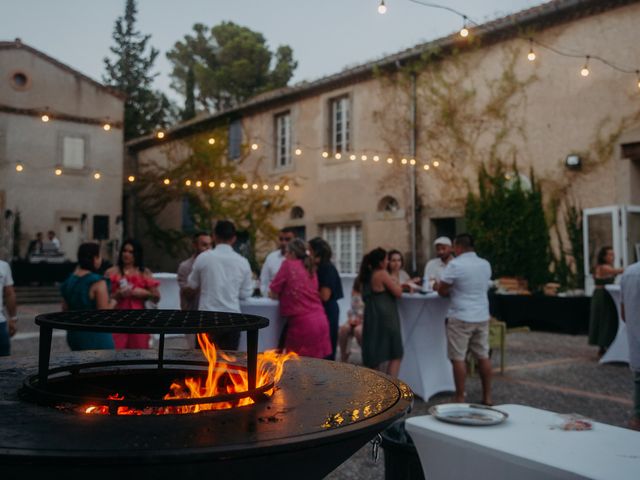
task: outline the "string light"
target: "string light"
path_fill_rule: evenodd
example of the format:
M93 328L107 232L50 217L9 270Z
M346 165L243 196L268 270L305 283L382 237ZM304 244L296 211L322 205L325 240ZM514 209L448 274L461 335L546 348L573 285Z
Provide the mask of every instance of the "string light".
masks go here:
M636 70L637 80L637 85L640 90L640 70Z
M61 176L62 174L63 173L61 168L57 168L54 170L54 174L57 176Z
M108 131L107 132L111 130L111 125L107 122L105 122L102 127L104 131Z
M23 165L19 163L15 166L15 170L18 172L22 172L24 169Z
M215 182L213 181L209 181L208 185L209 187L210 188L216 187L215 186Z
M263 186L263 190L265 190L265 191L269 189L269 185L265 184Z
M163 181L164 185L169 185L170 183L170 179L166 178Z
M44 113L41 117L41 121L45 123L49 122L50 120L50 119L49 115L45 114Z
M384 0L380 0L380 2L377 8L377 10L380 15L384 15L387 11L387 8L385 4Z
M376 162L378 162L380 158L378 155L374 155L373 157L373 161Z
M367 155L362 155L361 158L362 161L366 161L368 159Z
M302 150L300 148L296 148L294 153L296 154L294 155L300 156L302 154Z
M101 176L100 172L95 172L93 176L95 180L99 180L101 177Z
M404 165L408 164L407 163L407 159L406 158L402 158L401 160L401 164Z
M156 133L156 137L159 139L164 139L165 137L165 132L161 130Z
M236 184L234 183L232 183L228 186L232 189L235 189L236 188Z
M463 26L460 31L459 33L461 37L465 38L468 37L469 33L469 29L467 27L467 17L465 16L463 16Z
M133 182L135 181L135 176L131 175L128 176L128 181L132 183Z
M220 187L220 188L224 188L226 187L226 183L225 182L221 182L219 183Z
M274 188L275 191L279 191L280 190L280 186L279 185L275 185Z
M411 159L409 162L412 166L416 165L416 161L415 159Z
M387 157L387 162L388 164L392 164L393 162L393 158L389 157L388 159Z
M427 164L426 163L423 167L424 170L427 171L430 169L429 165Z
M254 143L251 145L251 149L255 151L258 150L259 147L257 143Z
M589 65L588 67L590 55L588 55L587 54L585 63L580 72L581 76L586 77L590 74Z
M246 190L247 188L248 190L249 185L247 183L243 183L242 185L242 189Z
M253 190L257 190L259 186L257 185L259 184L254 184L256 183L252 184L252 188Z
M195 185L196 185L196 187L200 188L202 186L202 182L198 180Z
M286 184L283 188L285 191L289 191L290 189L291 188L287 185Z
M355 161L357 157L356 156L355 154L351 154L349 158L350 158L351 161Z
M435 160L434 162L433 160L433 166L437 168L437 166L438 168L440 164L439 161Z
M530 62L531 62L535 61L536 57L536 55L533 49L533 39L529 39L530 47L529 53L528 53L527 57Z
M339 152L335 154L334 158L338 160L340 160L342 157L341 153Z
M208 141L209 145L214 145L215 143L215 139L213 138L209 138Z
M187 187L191 186L192 182L191 180L187 179L186 181L185 179L185 184Z
M325 151L324 151L322 153L322 157L326 159L327 157L328 159L329 153Z

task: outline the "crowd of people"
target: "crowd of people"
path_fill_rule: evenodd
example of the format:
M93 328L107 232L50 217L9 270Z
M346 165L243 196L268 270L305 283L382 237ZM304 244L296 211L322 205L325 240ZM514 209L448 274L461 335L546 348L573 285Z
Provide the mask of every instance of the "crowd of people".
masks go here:
M279 300L280 316L287 320L278 347L305 356L334 360L339 346L341 362L349 360L353 338L361 345L363 364L397 378L404 353L397 302L403 292L432 291L451 299L446 319L447 353L452 366L455 388L455 401L464 402L465 396L466 360L468 352L476 358L483 389L483 403L491 405L491 364L489 356L489 305L487 292L492 273L490 264L475 253L473 239L469 234L457 235L453 241L447 237L438 237L434 243L436 256L425 265L423 277L411 277L404 269L404 260L401 251L375 248L363 256L353 287L346 323L340 327L338 302L344 295L341 279L332 261L332 247L319 236L307 242L297 238L294 229L280 230L278 248L268 255L262 267L256 289L249 261L233 249L237 236L233 222L222 220L216 223L213 233L199 232L193 236L193 254L179 265L177 273L181 309L240 313L240 301L258 293ZM142 247L135 239L128 239L122 243L116 264L106 269L97 243L84 243L78 248L76 269L61 286L64 311L155 308L160 298L157 281L145 266ZM614 302L604 287L621 274L622 315L626 319L631 342L640 345L640 263L633 264L625 271L614 267L614 253L612 247L602 247L594 271L595 289L591 304L589 343L599 347L599 356L604 353L616 336L618 319ZM150 346L150 335L68 331L66 339L71 350L106 349L144 349ZM10 267L6 262L0 262L0 356L10 354L10 338L17 330L17 308ZM632 348L630 353L635 385L635 407L632 427L640 429L640 352ZM238 350L240 333L215 334L211 339L220 349Z

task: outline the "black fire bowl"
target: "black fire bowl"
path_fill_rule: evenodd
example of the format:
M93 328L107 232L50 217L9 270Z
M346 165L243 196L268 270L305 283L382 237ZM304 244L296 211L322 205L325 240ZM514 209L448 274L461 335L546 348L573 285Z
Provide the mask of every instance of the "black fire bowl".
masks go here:
M347 364L306 358L289 361L276 391L270 399L249 406L194 414L128 416L83 414L74 409L49 407L26 401L21 388L24 380L37 371L37 359L30 358L17 363L4 360L0 362L0 470L3 478L55 478L91 480L106 479L113 480L115 475L158 479L201 478L249 478L306 479L323 478L394 421L409 412L414 395L406 384L375 371ZM155 359L154 351L103 351L75 353L56 357L56 366L103 361ZM189 360L202 359L197 352L169 350L167 358Z

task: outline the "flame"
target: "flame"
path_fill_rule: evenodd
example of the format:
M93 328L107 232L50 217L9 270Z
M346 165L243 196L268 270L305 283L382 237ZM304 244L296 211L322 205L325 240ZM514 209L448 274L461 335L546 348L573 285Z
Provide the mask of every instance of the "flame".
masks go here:
M205 334L198 334L197 338L201 349L208 362L207 375L203 385L201 377L189 377L171 384L170 391L163 398L167 400L211 397L229 393L245 392L249 389L247 371L230 364L237 359L218 350ZM222 402L205 404L137 409L124 406L117 407L117 415L135 415L177 413L197 413L202 411L226 409L252 404L256 402L248 396L231 402ZM272 381L275 385L283 375L285 362L299 357L295 352L280 353L276 350L269 350L258 354L256 382L256 388L266 385ZM109 414L109 407L102 405L83 408L84 413L91 414ZM116 394L109 395L108 400L123 400L124 396ZM269 396L273 394L274 388L263 393Z

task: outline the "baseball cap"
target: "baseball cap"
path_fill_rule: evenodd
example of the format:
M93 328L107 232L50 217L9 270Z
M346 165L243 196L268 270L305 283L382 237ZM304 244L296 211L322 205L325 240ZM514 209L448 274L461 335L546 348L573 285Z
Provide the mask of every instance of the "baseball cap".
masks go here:
M438 245L439 244L443 245L452 246L452 242L451 241L448 237L444 236L443 236L436 238L436 240L434 241L434 245Z

